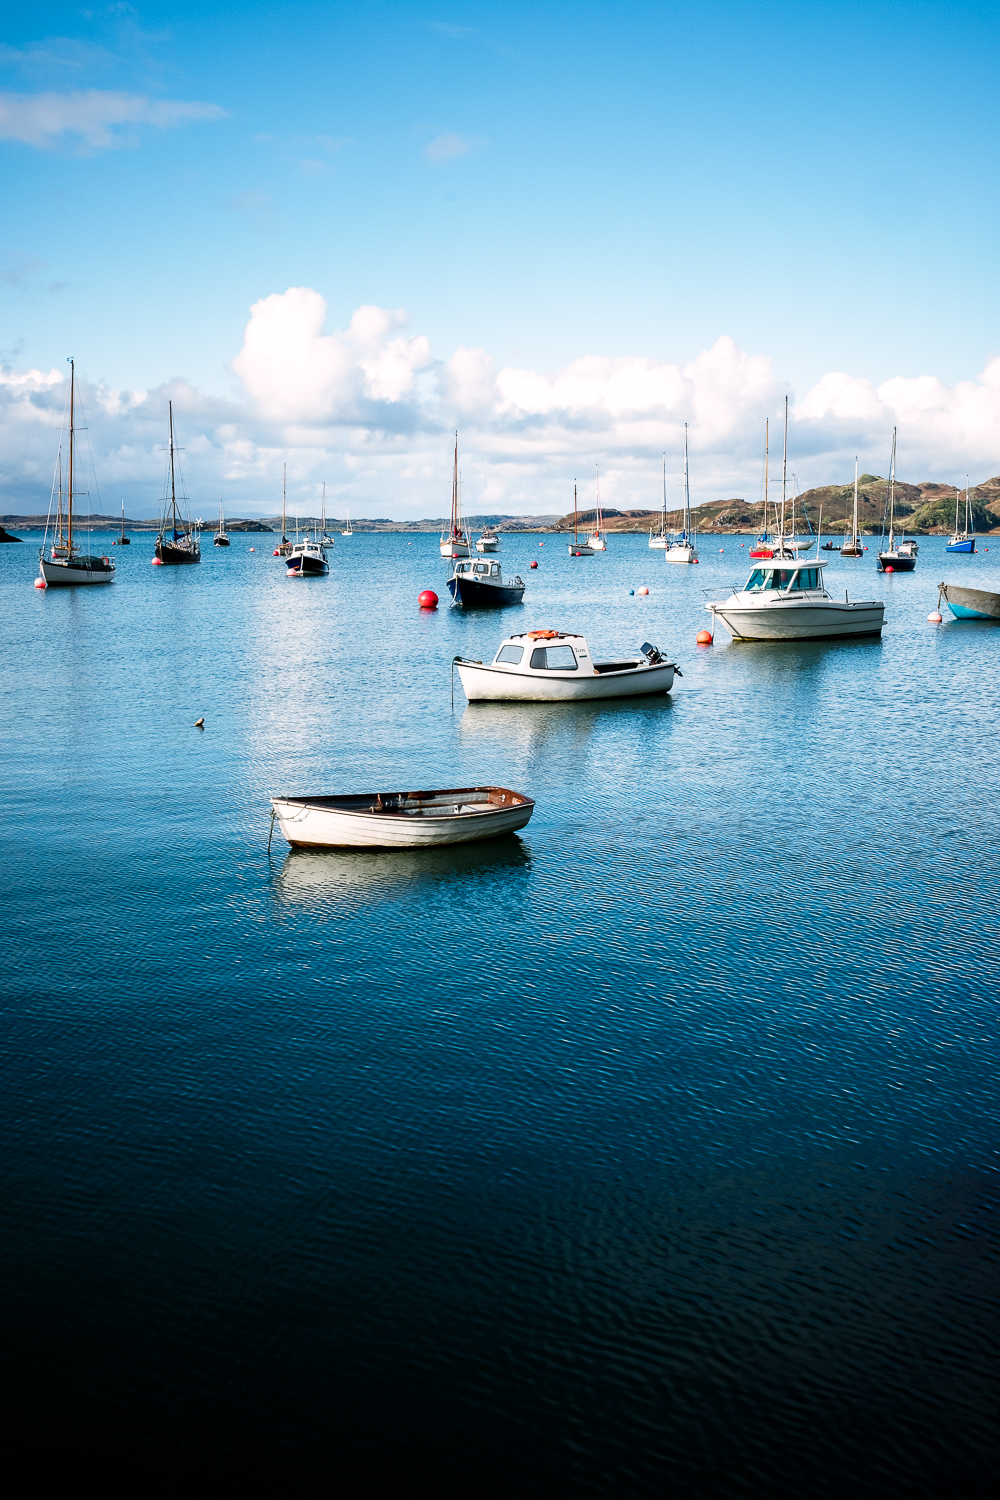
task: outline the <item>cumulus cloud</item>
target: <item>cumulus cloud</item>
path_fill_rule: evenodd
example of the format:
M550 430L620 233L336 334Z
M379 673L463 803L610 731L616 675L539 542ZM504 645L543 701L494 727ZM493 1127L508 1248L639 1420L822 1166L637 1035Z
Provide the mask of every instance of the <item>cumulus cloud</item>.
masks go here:
M132 145L136 139L134 127L145 124L161 128L172 128L202 120L210 121L224 118L227 112L219 106L198 101L152 100L144 96L115 91L90 89L62 93L51 91L28 95L0 91L0 139L12 140L41 148L51 148L67 137L75 139L83 149L93 151Z
M413 424L412 402L418 373L432 363L427 337L407 337L399 331L409 322L405 313L366 305L356 310L347 329L326 334L327 302L311 288L296 287L253 304L242 347L232 366L258 410L272 422L339 426L364 422L378 428Z
M757 493L766 417L779 424L785 395L790 395L790 444L800 487L849 481L856 452L865 468L885 473L892 427L899 426L900 474L910 480L986 477L1000 470L1000 359L990 363L979 378L948 386L933 376L899 376L875 386L861 375L831 371L796 401L765 355L749 353L724 336L689 362L585 354L554 371L498 366L487 349L462 346L436 359L427 338L411 330L404 310L358 307L344 328L328 328L328 305L318 290L295 286L254 303L232 368L242 392L229 401L207 396L180 379L150 391L131 392L80 380L100 482L140 515L153 514L160 480L167 400L173 398L185 448L191 499L225 492L228 515L275 513L283 461L288 463L290 505L303 511L313 507L326 480L332 515L342 498L355 515L435 516L448 510L451 432L458 427L468 510L562 513L571 504L572 481L600 462L605 503L621 509L659 505L660 454L667 452L669 499L679 495L685 422L689 423L693 497L697 501ZM65 403L66 372L60 369L0 373L0 475L7 513L44 507Z

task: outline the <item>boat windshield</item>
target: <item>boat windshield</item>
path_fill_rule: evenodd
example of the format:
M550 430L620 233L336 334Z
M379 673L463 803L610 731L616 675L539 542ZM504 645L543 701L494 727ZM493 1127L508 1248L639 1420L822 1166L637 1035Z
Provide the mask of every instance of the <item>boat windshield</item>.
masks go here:
M758 568L753 571L745 587L745 592L756 592L772 588L773 570L767 570Z
M468 561L460 564L456 567L456 573L463 574L471 572L472 566Z
M537 648L532 651L530 662L530 667L534 670L577 670L578 666L576 658L571 647L566 644L547 648Z
M516 665L520 663L523 656L523 647L511 644L505 644L499 651L495 660L498 663L505 663Z

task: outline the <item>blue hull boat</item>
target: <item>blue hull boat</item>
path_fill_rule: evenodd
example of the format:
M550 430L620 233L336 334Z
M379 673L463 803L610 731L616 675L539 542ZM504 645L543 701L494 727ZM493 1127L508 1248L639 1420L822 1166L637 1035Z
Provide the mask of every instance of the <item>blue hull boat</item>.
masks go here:
M976 553L975 536L964 537L953 538L946 547L947 553Z
M949 609L956 618L1000 621L1000 594L944 583L939 585L939 597L943 596L948 604Z

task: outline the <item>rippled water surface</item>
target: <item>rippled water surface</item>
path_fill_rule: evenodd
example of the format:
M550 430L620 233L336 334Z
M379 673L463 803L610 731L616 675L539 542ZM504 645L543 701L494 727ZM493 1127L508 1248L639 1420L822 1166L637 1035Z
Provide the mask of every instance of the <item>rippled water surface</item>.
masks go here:
M927 622L940 578L1000 590L1000 544L967 559L923 540L916 574L878 579L872 559L831 561L830 586L888 602L882 642L698 647L702 599L749 571L737 539L704 540L698 567L670 568L639 539L613 538L607 556L572 561L552 539L507 540L504 565L530 579L525 607L498 615L416 610L421 587L445 593L435 537L358 536L337 543L328 580L288 581L264 537L242 536L194 569L151 568L152 538L136 536L110 588L34 591L35 543L0 548L3 669L3 1354L7 1422L47 1461L188 1481L191 1474L409 1493L772 1496L989 1494L997 1457L997 807L1000 626ZM538 807L523 835L454 851L389 855L292 852L268 831L270 794L456 785L489 780L530 792ZM449 693L451 656L491 654L503 633L539 627L583 630L600 655L658 642L684 671L671 698L600 705L471 705Z

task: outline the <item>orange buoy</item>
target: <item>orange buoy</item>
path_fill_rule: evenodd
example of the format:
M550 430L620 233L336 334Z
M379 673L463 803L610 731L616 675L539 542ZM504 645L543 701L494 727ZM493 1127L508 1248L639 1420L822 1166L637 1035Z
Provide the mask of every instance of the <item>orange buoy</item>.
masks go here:
M44 578L40 577L35 580L34 584L34 588L43 590L47 588L47 584Z
M418 598L418 603L421 608L432 610L437 608L439 600L437 594L432 590L428 589L421 592Z
M708 629L703 629L698 632L696 639L698 645L709 645L713 643L713 635Z
M645 586L641 586L637 591L638 595L645 596L649 594L649 589Z
M943 618L941 613L936 610L930 613L927 617L928 621L935 624L942 623Z
M253 547L252 547L248 550L252 553L254 553L256 549Z

